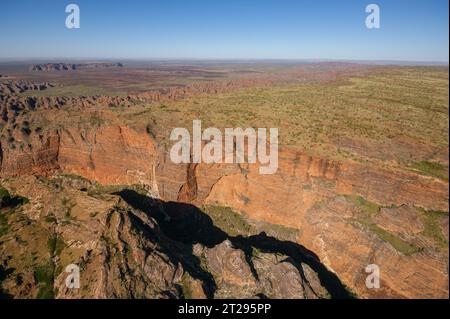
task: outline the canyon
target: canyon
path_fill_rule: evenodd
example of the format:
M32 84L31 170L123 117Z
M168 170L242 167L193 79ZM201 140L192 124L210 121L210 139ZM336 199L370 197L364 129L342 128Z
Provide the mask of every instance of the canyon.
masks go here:
M278 169L273 175L261 175L258 163L173 163L164 136L167 129L154 108L192 99L208 105L213 97L253 89L264 90L276 83L263 78L234 80L191 84L187 86L121 96L89 96L70 97L22 96L24 92L44 91L59 86L48 82L38 83L8 79L0 84L2 138L0 144L0 173L2 186L10 192L28 198L28 203L4 205L8 221L22 225L11 236L1 237L2 273L21 268L21 279L33 289L20 288L11 276L4 275L2 288L15 296L32 297L50 288L36 280L36 273L19 266L19 258L29 260L20 239L29 243L43 237L37 251L46 250L47 240L44 234L50 230L65 243L59 252L39 253L36 258L43 264L50 262L54 274L53 287L63 287L64 272L54 271L58 266L70 263L82 264L88 288L73 291L62 288L49 290L58 298L92 297L97 298L213 298L236 297L307 298L448 298L448 179L423 173L391 163L391 159L370 153L370 145L351 142L349 147L360 157L323 156L292 145L279 145ZM423 145L411 139L418 153L431 154L433 160L448 166L448 146ZM379 265L381 275L381 289L367 289L365 267L371 264ZM134 115L135 110L150 110L149 119ZM176 128L174 112L167 115ZM79 120L72 115L72 111L81 115Z

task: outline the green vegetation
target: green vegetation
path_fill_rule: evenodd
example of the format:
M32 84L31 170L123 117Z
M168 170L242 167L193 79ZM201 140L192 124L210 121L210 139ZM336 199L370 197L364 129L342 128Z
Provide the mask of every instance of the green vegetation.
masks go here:
M3 299L8 299L12 298L12 295L9 294L7 290L2 287L3 282L10 274L14 272L14 269L4 267L4 265L0 264L0 300Z
M49 263L49 264L39 266L34 268L34 276L39 285L37 296L38 299L54 299L54 292L53 288L54 280L54 268L53 264Z
M12 196L6 188L0 187L0 208L9 206L14 207L19 205L23 205L29 203L29 199L25 197L18 195Z
M152 135L156 136L161 145L172 145L168 140L172 127L192 128L192 119L202 119L202 127L216 127L220 129L227 127L281 127L279 139L281 147L290 147L323 157L339 159L350 159L394 165L409 171L411 162L417 162L422 159L412 154L405 154L403 145L407 142L413 150L416 145L423 153L432 150L448 148L448 68L412 67L387 67L373 69L370 75L354 77L347 80L313 83L292 84L239 90L228 93L199 96L162 104L142 105L116 112L119 118L130 125L140 125L144 128L155 119L158 119L151 127Z
M347 200L353 203L360 209L361 213L355 222L357 222L367 227L371 232L375 234L381 239L387 242L398 251L408 256L421 251L421 248L414 245L383 229L376 224L373 219L379 212L382 207L377 204L369 201L360 196L351 195L349 196L345 196Z
M299 230L297 229L281 225L258 221L255 225L256 229L257 227L257 233L264 232L269 236L275 237L280 240L284 240L296 242L298 238ZM249 222L253 223L253 221Z
M27 241L22 239L20 236L21 235L16 235L15 238L16 242L21 245L28 245L28 242Z
M382 239L390 244L398 251L402 253L407 256L409 256L422 250L418 247L405 241L398 237L386 231L375 224L371 223L369 226L370 230L376 234Z
M128 190L132 190L142 195L147 195L147 191L140 185L103 185L96 183L96 184L89 188L88 187L87 194L90 196L94 196L92 197L108 194L118 193L119 192L128 189Z
M90 180L82 176L74 174L65 173L58 176L64 179L74 180L75 181L79 181L88 184L93 183Z
M55 234L49 238L47 242L47 247L49 252L52 257L55 256L59 256L64 248L65 246L64 240L59 236Z
M98 214L98 212L92 212L88 215L92 218L93 218L97 216Z
M412 167L413 169L418 171L423 174L429 176L444 180L444 181L448 181L448 167L445 166L439 163L426 161L422 161L415 163Z
M8 224L8 220L6 216L0 211L0 237L8 233L8 228L9 230Z
M359 299L359 298L356 292L354 292L351 288L344 284L343 283L344 288L347 292L349 297L349 299Z
M368 217L374 217L380 210L381 206L375 203L371 202L360 196L351 195L345 197L348 199L361 209L368 214Z
M275 224L259 221L258 222L248 219L243 215L234 211L232 208L212 205L206 205L202 207L202 211L208 215L212 220L215 226L221 229L231 236L249 236L258 234L264 232L269 236L275 237L281 240L297 241L298 231L297 229Z
M255 233L256 229L247 222L243 217L243 216L237 213L228 207L216 206L211 206L207 205L202 207L202 211L204 211L213 221L214 225L221 229L231 236L245 235L247 236Z
M70 199L66 197L64 197L61 199L61 203L63 207L64 207L66 211L65 212L65 218L69 219L73 219L72 215L71 214L72 210L76 205L76 203L72 203Z
M10 195L8 190L2 187L0 187L0 203L4 200L2 199L10 198Z
M189 275L185 272L182 277L181 286L183 293L184 300L185 299L192 299L192 293L191 288Z
M57 219L56 218L53 214L48 214L50 215L45 216L45 221L50 224L52 224L56 223Z
M24 205L29 203L30 202L28 198L23 196L18 195L20 196L15 196L14 199L17 200L20 205Z
M60 265L56 270L55 268L55 264L52 260L55 256L59 256L64 248L65 244L62 238L55 233L48 238L47 243L47 248L50 258L47 263L36 267L33 269L34 273L34 277L38 284L38 290L37 299L53 299L55 295L54 284L55 273L56 274L60 273L61 269Z
M89 117L89 123L91 126L98 127L102 126L106 121L100 117L98 116L94 116Z
M440 225L440 221L448 216L448 212L434 211L426 211L422 210L422 220L424 224L424 228L423 235L433 240L437 244L439 248L443 249L448 250L448 246L449 244L442 231Z

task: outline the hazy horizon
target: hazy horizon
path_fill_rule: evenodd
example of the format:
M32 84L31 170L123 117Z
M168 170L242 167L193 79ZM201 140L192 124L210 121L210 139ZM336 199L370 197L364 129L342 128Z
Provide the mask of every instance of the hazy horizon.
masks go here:
M166 58L162 57L158 58L134 58L84 57L28 57L20 58L0 57L0 63L31 63L35 62L48 63L58 63L83 62L87 63L102 62L143 63L156 63L160 62L175 63L243 63L241 64L264 63L286 64L293 63L349 63L373 65L425 65L448 66L450 61L402 60L386 60L342 59L299 59L255 58L188 58Z
M45 59L50 60L64 59L83 60L95 59L134 60L276 60L391 61L431 63L448 63L448 0L382 1L375 2L380 8L380 29L367 29L365 22L367 16L366 7L371 1L336 1L326 0L314 2L285 0L281 1L229 1L222 3L199 0L188 4L179 0L161 1L77 1L47 0L38 2L26 0L18 2L2 3L0 14L0 27L4 31L0 38L3 46L0 55L1 60ZM66 29L65 22L68 15L64 10L71 1L80 7L80 29Z

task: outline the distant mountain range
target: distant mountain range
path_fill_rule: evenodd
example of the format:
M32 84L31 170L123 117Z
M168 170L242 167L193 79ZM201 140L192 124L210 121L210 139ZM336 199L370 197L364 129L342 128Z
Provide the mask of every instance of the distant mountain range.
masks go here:
M80 64L58 63L47 63L45 64L34 64L30 66L30 71L68 71L82 69L93 69L114 68L123 67L122 63L86 63Z

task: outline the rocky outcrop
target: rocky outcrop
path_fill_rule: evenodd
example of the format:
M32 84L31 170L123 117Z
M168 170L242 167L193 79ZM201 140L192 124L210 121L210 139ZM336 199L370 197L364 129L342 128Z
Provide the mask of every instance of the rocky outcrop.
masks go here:
M332 273L361 297L448 298L448 233L449 189L447 181L395 168L346 160L340 161L310 156L305 151L280 149L278 172L273 175L260 175L258 165L212 164L175 165L171 162L166 151L142 128L130 126L117 122L86 127L76 125L41 131L32 130L21 115L37 110L55 110L76 105L79 109L122 104L131 106L138 102L183 98L195 94L218 92L237 89L239 81L219 84L201 84L125 97L82 97L28 98L15 95L31 86L18 83L0 86L1 120L5 134L0 143L1 177L25 176L32 174L49 177L61 173L75 174L105 185L139 185L146 193L164 201L150 209L113 200L113 207L108 200L85 198L77 192L63 195L70 198L77 194L87 200L84 211L94 214L88 207L103 212L101 222L80 224L73 228L61 224L57 233L74 240L73 246L82 252L77 262L81 263L95 255L95 266L102 265L99 272L91 268L93 285L85 295L75 295L62 289L60 297L85 296L108 297L181 297L185 293L191 296L208 297L257 296L306 298L342 296L341 290L335 291L324 282L337 282ZM191 216L189 203L196 206L213 205L230 207L245 219L294 229L298 232L288 244L262 236L240 240L206 225L200 212ZM368 289L365 284L366 267L371 264L379 265L381 274L381 289ZM146 252L158 241L148 238L168 237L163 242L169 247L149 258ZM192 255L186 256L181 253L175 257L168 252L184 251L172 242L191 243ZM149 213L154 209L163 217L153 222L139 212ZM20 246L19 241L11 239L8 252ZM34 296L37 292L21 290L17 296ZM264 252L253 255L249 249L264 248ZM22 192L32 197L24 185L17 183ZM139 231L146 232L150 237L141 238L135 234ZM164 203L170 201L181 203L175 208ZM39 216L38 210L30 210L30 217ZM206 270L197 264L202 260L207 262ZM33 274L27 273L22 276L31 282ZM99 245L94 252L88 253L94 244ZM12 290L12 283L8 281L5 286ZM139 202L153 201L142 197ZM256 82L240 82L251 86ZM129 247L139 247L130 253Z
M252 219L294 228L300 231L297 241L317 254L327 267L335 271L344 282L361 296L367 297L386 296L398 296L412 298L440 298L448 296L448 251L435 241L428 238L422 224L429 213L421 211L422 209L448 212L448 184L443 181L423 176L349 162L344 163L311 157L297 152L285 150L280 153L279 168L277 174L269 176L258 175L257 167L225 165L200 165L189 175L189 170L177 169L170 163L159 174L159 189L161 196L173 199L186 198L197 204L204 203L231 207ZM373 263L379 265L382 271L384 289L375 291L365 288L365 267ZM196 190L187 196L179 193L184 191L183 184L195 179ZM448 213L443 213L436 222L443 223L448 221ZM176 176L184 176L185 182L176 182ZM366 209L373 210L372 215L367 216ZM361 202L354 203L354 197L361 198Z
M228 239L213 248L206 248L199 252L200 248L196 248L196 253L203 257L207 263L209 269L215 278L218 288L215 293L216 298L230 298L230 291L236 292L233 297L244 298L251 298L255 296L262 296L267 298L284 299L310 299L325 298L329 297L327 290L321 284L318 275L305 263L296 264L296 262L288 256L279 254L263 253L258 253L250 258L251 264L248 263L244 251L234 247Z
M254 248L251 242L241 242L238 248L228 238L227 234L207 223L200 225L205 234L218 233L223 234L224 241L211 242L204 237L200 238L193 232L183 241L167 227L174 227L158 217L158 208L163 206L172 214L173 205L161 202L157 205L152 198L141 195L140 208L128 203L130 197L125 194L91 193L92 189L77 189L78 181L70 185L70 176L58 176L51 180L29 176L5 181L5 186L27 196L27 201L7 207L2 207L1 213L0 253L0 297L31 298L175 298L239 297L306 298L329 297L328 289L320 283L319 276L306 262L300 263L288 256L267 252L253 256L246 254ZM78 266L80 277L79 288L67 286L66 281L73 268ZM178 219L176 227L191 227L192 219ZM151 203L146 208L141 204L146 202ZM60 178L66 180L61 185ZM181 207L185 211L191 208Z
M31 71L62 71L75 70L75 66L74 64L60 63L50 63L46 64L35 64L30 66L29 69Z
M53 97L35 97L23 98L12 95L29 90L41 90L55 85L48 83L35 84L30 82L9 80L6 84L0 82L0 107L7 108L25 109L30 105L36 108L56 108L77 106L87 108L97 106L107 107L112 106L118 106L131 107L137 104L180 100L204 94L210 94L225 93L255 87L267 87L284 83L297 83L307 81L325 82L352 75L359 75L367 73L370 67L344 63L319 63L312 66L297 67L270 75L256 74L246 77L239 77L231 79L192 83L187 85L155 89L142 93L119 97L115 96L83 96L67 97L63 96ZM91 63L87 64L79 64L78 69L110 67L120 67L120 63ZM59 68L77 69L77 65L67 64L56 64ZM44 69L47 64L37 65ZM53 64L48 64L51 70Z
M257 165L244 165L220 164L174 165L149 136L120 125L112 125L86 131L70 128L58 131L34 142L32 151L11 151L3 147L2 176L15 176L29 173L46 174L59 171L80 175L103 184L137 184L142 186L150 193L163 199L192 203L199 206L205 204L227 206L254 220L285 226L300 230L296 241L316 253L322 262L361 297L372 297L383 296L417 298L439 298L448 296L448 251L440 248L435 239L428 237L427 211L448 211L448 184L440 180L415 174L371 166L353 162L342 162L316 158L292 150L281 150L279 156L279 169L275 175L259 175ZM365 266L375 263L381 267L383 289L375 291L367 289L365 285ZM448 213L436 220L437 228L448 233ZM372 215L367 215L366 208L374 210ZM361 198L362 203L352 199Z
M39 91L44 90L50 87L53 87L54 85L48 82L37 83L25 81L18 81L8 80L8 81L0 83L0 96L10 95L15 94L19 94L29 90L34 90Z
M211 82L190 85L183 87L176 87L165 89L160 89L143 93L121 97L109 96L91 96L69 97L61 96L55 97L51 96L47 97L19 97L13 94L22 93L29 90L43 90L54 85L49 83L33 84L26 82L9 81L8 83L0 83L0 99L1 105L3 110L14 109L23 110L28 109L31 104L33 109L42 108L47 108L78 107L87 108L97 106L107 107L112 106L116 107L119 106L130 107L142 103L150 103L180 100L202 94L223 93L229 92L235 90L257 86L267 86L274 83L265 79L237 79L239 80Z
M1 237L0 249L1 253L0 261L5 269L13 269L1 284L5 294L18 298L182 298L181 279L185 271L179 260L171 254L169 240L164 238L154 220L130 208L117 197L95 198L68 186L62 188L48 180L31 178L11 181L6 187L12 187L28 197L31 202L21 208L28 221L24 222L14 215L12 210L5 209L0 212L7 221L8 229ZM80 289L73 289L66 286L65 281L68 274L65 270L68 265L77 265L80 270ZM31 253L34 257L34 264L27 264L26 260L31 260ZM20 278L19 285L16 278Z
M95 69L116 68L120 68L124 65L120 63L84 63L80 64L60 63L48 63L46 64L35 64L30 66L29 69L31 71L47 71L45 72L54 71L70 71L88 69Z

